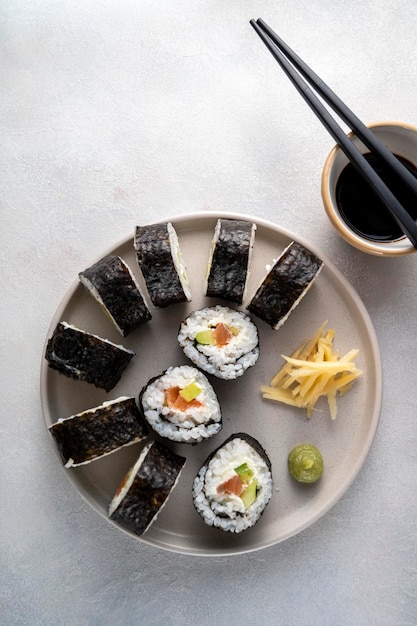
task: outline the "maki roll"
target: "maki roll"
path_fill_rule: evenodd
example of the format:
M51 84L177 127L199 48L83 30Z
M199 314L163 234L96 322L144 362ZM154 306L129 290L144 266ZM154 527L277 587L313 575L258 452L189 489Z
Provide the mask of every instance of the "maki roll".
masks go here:
M228 438L225 442L210 455L198 473L193 484L193 499L195 508L207 524L232 533L239 533L255 525L262 514L272 495L273 485L270 461L265 451L256 439L244 433L237 433Z
M143 276L151 300L155 307L162 307L192 300L189 288L185 265L183 261L176 232L171 222L143 226L137 226L134 238L134 247L136 251L137 261Z
M109 506L109 518L116 522L137 535L143 534L155 519L170 495L178 480L186 459L174 453L158 442L150 442L142 451L137 461L127 474L118 488Z
M274 329L278 329L286 320L291 312L298 304L305 295L322 269L323 263L318 257L299 243L292 242L275 262L255 294L248 306L248 310L268 324Z
M135 279L129 267L118 255L108 255L79 274L80 281L92 296L96 299L122 336L126 336L142 324L151 319L151 314Z
M216 225L208 264L204 295L228 300L240 305L245 295L251 254L255 235L256 225L246 220L232 219L219 219Z
M123 447L140 441L148 435L148 428L139 411L134 398L120 397L99 406L57 421L48 428L56 441L62 459L66 467L82 465L109 454Z
M234 379L244 374L247 369L255 364L259 356L259 341L257 328L246 313L219 305L198 310L190 314L181 324L178 337L178 341L185 354L196 366L210 374L222 379Z
M139 403L144 416L149 425L161 436L177 442L188 443L196 443L216 435L222 428L221 413L216 394L206 377L198 370L190 366L183 366L171 367L161 375L151 380L142 390L139 397Z
M125 369L134 355L134 352L100 337L86 332L64 322L59 322L52 336L47 343L45 357L48 362L49 367L68 377L93 384L97 387L109 391L118 383Z

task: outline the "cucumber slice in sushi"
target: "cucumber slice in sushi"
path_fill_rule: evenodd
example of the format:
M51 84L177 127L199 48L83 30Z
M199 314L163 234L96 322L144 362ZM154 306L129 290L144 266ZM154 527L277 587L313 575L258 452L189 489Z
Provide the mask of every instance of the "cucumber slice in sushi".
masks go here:
M148 433L147 425L139 411L134 398L120 397L99 406L59 420L48 429L56 441L62 459L66 467L82 465L88 463L113 452L123 447L140 441L147 437Z
M276 261L264 279L247 307L248 310L276 330L283 324L311 287L323 267L323 262L310 251L297 242L291 242Z
M135 464L127 474L119 486L109 506L109 518L137 535L142 535L155 520L176 485L185 462L185 458L176 454L158 442L151 442L144 448Z
M139 404L145 418L151 428L161 436L177 442L186 443L196 443L216 435L222 429L222 422L220 406L215 392L206 377L200 371L193 367L187 365L168 368L163 374L152 379L142 390L139 397Z
M222 379L235 379L244 374L247 369L255 364L259 357L259 346L258 331L256 326L247 314L221 305L211 306L193 312L181 324L178 336L178 341L186 356L199 368L210 374Z
M134 247L136 251L137 261L143 276L151 300L155 307L162 307L192 300L186 270L175 229L171 222L136 227L134 239Z
M250 260L255 236L256 224L246 220L230 219L219 219L216 223L208 264L204 291L206 296L224 299L240 305L245 297Z
M239 533L255 525L263 513L272 495L273 483L270 461L265 451L256 439L244 433L237 433L230 437L210 455L198 473L193 484L193 496L194 506L206 524L228 532Z
M80 281L101 306L121 335L126 336L138 327L151 319L151 314L140 289L129 267L118 255L108 255L79 274Z
M130 350L95 335L88 333L65 322L59 322L52 336L48 341L45 354L49 367L70 378L90 383L108 392L118 383L124 371L135 353Z

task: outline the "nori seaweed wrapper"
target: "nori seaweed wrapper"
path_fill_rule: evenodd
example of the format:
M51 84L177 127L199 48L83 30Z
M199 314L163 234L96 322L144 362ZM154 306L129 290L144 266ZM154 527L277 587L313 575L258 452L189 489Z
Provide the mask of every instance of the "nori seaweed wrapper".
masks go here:
M109 392L119 381L123 373L133 356L134 352L76 328L60 321L47 344L45 356L51 368L66 376L79 381L85 381Z
M124 336L126 336L142 324L151 319L151 314L138 287L135 282L126 263L118 256L110 254L79 274L80 279L89 292L89 283L96 290L103 304ZM83 278L87 283L83 282Z
M265 450L262 446L257 439L246 433L240 432L231 435L209 455L205 461L202 465L202 467L207 467L210 462L216 454L232 440L238 438L243 440L251 446L259 455L263 459L267 466L270 472L271 470L271 462Z
M155 307L165 307L169 305L189 301L184 289L172 256L170 237L175 236L169 227L170 223L157 224L142 226L137 226L135 231L134 244L136 251L138 264L143 275L150 298Z
M121 398L97 407L58 421L48 428L55 439L64 464L75 465L89 462L129 444L140 441L148 435L148 429L145 421L139 411L134 398Z
M310 251L300 244L292 242L281 255L272 268L255 294L247 308L252 313L276 329L282 323L307 291L318 273L322 269L323 262Z
M207 279L206 296L221 298L241 305L244 295L254 231L254 224L246 220L226 219L220 219L218 224L219 230L217 242L213 242L214 246L209 273Z
M151 445L136 474L129 489L117 507L110 515L111 519L138 535L142 534L152 522L169 496L171 491L174 487L185 462L185 458L176 454L155 440ZM119 489L123 487L124 482Z

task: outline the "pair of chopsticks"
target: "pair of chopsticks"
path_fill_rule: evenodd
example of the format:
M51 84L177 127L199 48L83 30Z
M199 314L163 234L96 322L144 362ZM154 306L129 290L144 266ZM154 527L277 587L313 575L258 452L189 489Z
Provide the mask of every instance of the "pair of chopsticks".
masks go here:
M404 207L400 203L359 150L333 118L327 109L309 86L309 83L322 98L351 129L373 154L379 157L383 162L414 194L417 202L417 180L408 170L318 76L262 19L249 21L251 25L304 99L336 141L351 163L369 184L382 201L403 232L409 239L415 248L417 248L417 223Z

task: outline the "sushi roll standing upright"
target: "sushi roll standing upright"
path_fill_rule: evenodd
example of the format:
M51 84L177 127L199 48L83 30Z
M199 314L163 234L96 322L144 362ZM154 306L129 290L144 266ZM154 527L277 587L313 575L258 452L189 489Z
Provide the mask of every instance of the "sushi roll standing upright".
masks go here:
M209 456L194 479L193 488L193 499L195 508L207 524L228 532L239 533L255 525L263 513L272 495L273 483L270 461L265 451L256 439L244 433L237 433L230 437Z
M196 443L216 435L222 428L221 412L218 400L213 388L205 376L197 369L187 365L171 367L160 376L153 378L142 390L139 397L139 404L146 420L153 430L161 436L177 442L188 443Z
M84 381L93 384L97 387L102 388L108 392L118 383L124 371L135 354L134 352L95 335L88 333L65 322L60 322L55 329L53 335L48 341L45 354L49 367L70 378L80 381Z
M255 236L256 225L248 221L239 219L228 219L220 218L217 222L214 233L208 264L204 291L206 296L224 299L240 305L244 299L249 271L250 260Z
M244 374L247 369L255 364L259 356L259 342L257 328L248 315L240 311L219 305L208 307L193 312L181 324L178 336L179 343L187 357L199 368L210 374L222 379L235 379Z
M140 289L129 267L118 255L108 255L79 274L80 281L91 295L96 299L122 336L127 336L139 326L151 319L151 314Z
M253 297L247 308L252 313L276 330L284 323L290 314L306 294L319 274L323 266L323 261L313 253L297 242L292 242L285 249L269 271Z
M192 300L186 270L175 229L171 223L168 222L136 227L134 239L134 247L136 251L137 261L143 276L151 300L155 307L162 307Z

